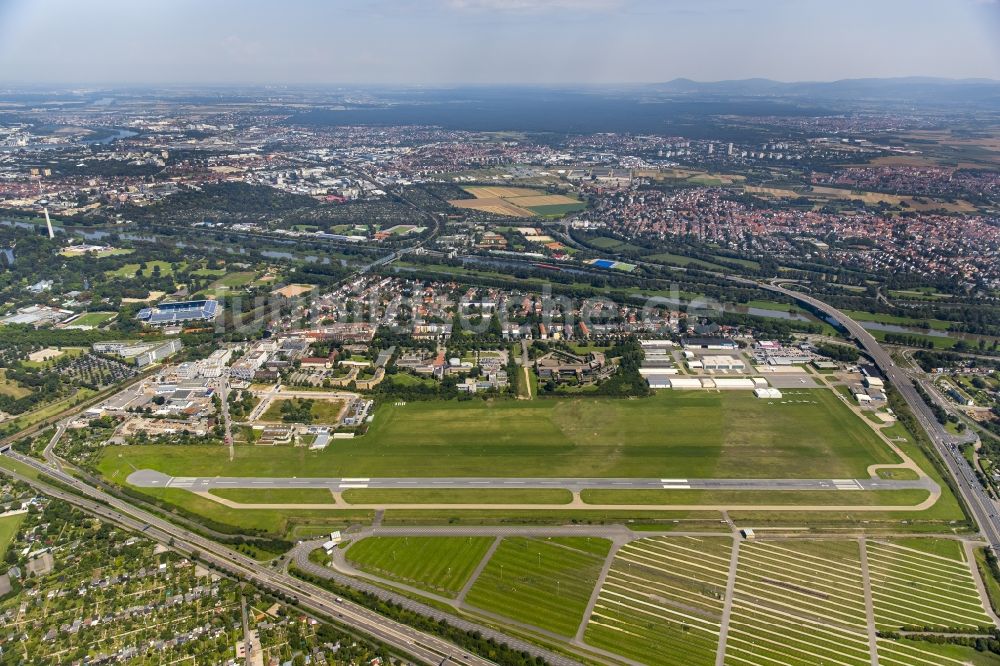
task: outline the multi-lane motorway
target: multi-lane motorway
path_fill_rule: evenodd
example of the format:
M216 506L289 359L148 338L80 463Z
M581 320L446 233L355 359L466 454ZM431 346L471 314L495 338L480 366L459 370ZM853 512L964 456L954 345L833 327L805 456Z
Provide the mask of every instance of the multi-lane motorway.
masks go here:
M8 441L0 451L72 488L72 493L39 480L20 477L52 496L61 498L109 521L145 533L188 554L197 553L200 559L232 574L293 598L306 610L331 617L379 640L427 664L437 664L446 659L481 666L492 662L467 653L448 642L386 618L362 606L339 600L328 592L273 569L114 497L68 474L57 466L50 466L10 451ZM736 282L755 285L782 294L825 314L836 321L858 341L885 376L900 393L934 444L955 481L959 492L992 547L1000 550L1000 522L996 505L979 483L965 459L955 449L956 439L942 428L914 387L911 379L863 327L840 311L813 297L778 285L756 283L737 276L725 276ZM304 479L197 479L181 479L192 488L227 487L223 481L249 482L248 487L260 487L254 481L291 484L277 487L310 487ZM560 666L574 664L573 660L523 641L490 631L506 643ZM361 480L336 479L337 487L414 487L411 479L394 479L397 485L377 486L369 479ZM637 481L654 485L632 487L702 487L687 479L649 479ZM529 487L528 480L502 479L499 487ZM463 479L467 486L443 485L439 487L492 487L481 479ZM585 488L587 479L556 479L567 484L558 487ZM846 480L785 480L796 484L807 483L835 484ZM161 476L158 482L176 484L178 480ZM318 479L319 483L329 488L330 479ZM762 480L771 490L776 481ZM605 478L599 487L609 487ZM50 443L57 441L61 428Z
M763 284L732 276L726 276L735 281L752 284L774 292L780 293L823 313L840 324L850 335L854 337L872 359L878 368L902 396L932 441L956 483L959 493L994 550L1000 550L1000 522L997 505L978 481L969 464L960 453L955 445L969 438L955 438L938 423L931 410L918 393L911 378L894 362L889 354L868 331L857 322L835 308L809 295L774 284Z

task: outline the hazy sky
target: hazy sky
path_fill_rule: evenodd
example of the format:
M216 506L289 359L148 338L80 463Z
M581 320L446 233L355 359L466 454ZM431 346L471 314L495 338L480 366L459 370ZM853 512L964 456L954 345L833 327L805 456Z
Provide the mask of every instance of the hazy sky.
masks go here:
M893 76L1000 77L1000 0L275 0L0 0L0 82L128 83L588 83L665 81L677 77L710 80L761 76L783 80L825 80L853 77Z

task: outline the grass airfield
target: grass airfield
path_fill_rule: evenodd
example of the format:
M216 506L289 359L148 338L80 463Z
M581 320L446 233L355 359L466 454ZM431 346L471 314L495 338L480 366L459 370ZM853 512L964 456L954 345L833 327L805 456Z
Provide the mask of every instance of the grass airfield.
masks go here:
M762 401L745 392L663 392L643 400L587 399L482 402L416 402L380 405L368 434L349 440L337 440L322 452L286 447L237 447L234 461L222 447L114 446L106 448L100 467L107 478L120 482L134 469L151 468L172 476L445 477L475 476L727 478L866 478L869 464L900 462L874 431L828 390L787 391L783 400Z

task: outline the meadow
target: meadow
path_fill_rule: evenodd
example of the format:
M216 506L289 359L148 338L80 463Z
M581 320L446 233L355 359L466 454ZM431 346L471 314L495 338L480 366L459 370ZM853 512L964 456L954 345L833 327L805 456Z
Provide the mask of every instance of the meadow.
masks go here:
M349 440L339 440L323 451L264 447L238 447L233 462L223 447L109 446L102 457L101 470L111 478L117 470L152 468L171 475L382 477L406 476L425 477L474 476L733 478L864 478L869 464L899 462L866 422L854 414L828 390L786 391L783 401L763 402L744 392L662 392L648 399L584 399L480 402L417 402L379 405L368 434Z
M388 579L452 598L456 597L488 550L494 539L490 537L368 537L352 544L346 554L347 559L360 570Z
M569 637L575 635L604 562L604 555L594 551L594 539L583 538L539 539L512 537L503 540L468 593L465 601L471 606L503 615L512 619Z
M9 545L13 540L26 514L17 514L8 516L0 517L0 559L4 556Z

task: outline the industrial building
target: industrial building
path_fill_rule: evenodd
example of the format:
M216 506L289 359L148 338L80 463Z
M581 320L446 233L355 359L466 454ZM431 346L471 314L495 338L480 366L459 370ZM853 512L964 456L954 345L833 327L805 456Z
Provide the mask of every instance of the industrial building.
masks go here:
M698 389L709 390L713 389L722 390L754 390L767 387L766 381L761 378L713 377L687 377L660 375L647 376L651 388L656 388L682 390L691 390Z
M113 355L126 360L133 359L136 366L141 368L165 359L179 351L183 346L181 341L176 339L154 343L130 341L109 341L94 343L91 349L96 353Z
M725 355L706 355L701 358L703 367L707 371L743 371L746 367L746 363L741 359L733 356Z
M724 350L735 350L738 346L734 340L722 337L692 337L683 339L683 347L686 349L701 349Z

